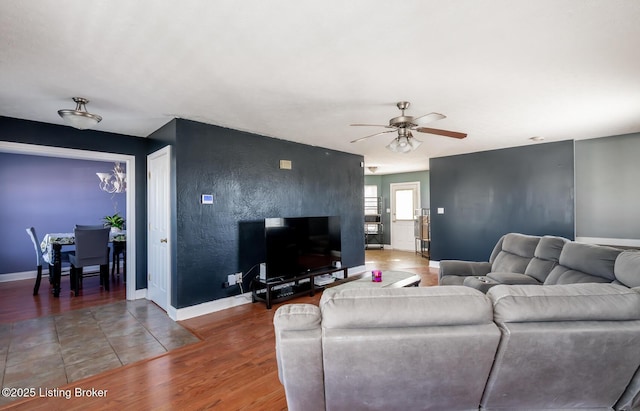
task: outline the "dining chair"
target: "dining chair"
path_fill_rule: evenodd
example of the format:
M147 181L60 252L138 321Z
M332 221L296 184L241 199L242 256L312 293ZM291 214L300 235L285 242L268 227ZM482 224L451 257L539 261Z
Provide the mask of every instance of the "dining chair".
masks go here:
M105 290L109 291L109 249L108 245L110 228L107 228L89 229L76 228L74 231L75 241L75 252L69 253L69 260L71 264L71 286L75 296L79 295L80 285L82 281L83 273L83 268L87 266L100 265L100 280Z
M119 278L120 272L120 258L121 254L125 265L124 270L126 270L126 251L125 248L126 242L118 241L113 241L113 251L111 259L112 261L111 276L115 281L115 273L117 272ZM99 229L105 227L102 225L82 225L76 224L74 228L81 229ZM126 283L126 271L124 273L124 280Z
M43 264L46 263L49 267L49 281L51 284L52 278L52 266L49 255L43 253L40 247L40 242L38 238L34 227L27 227L26 231L30 238L34 246L35 251L36 255L37 273L36 280L33 291L34 296L38 295L39 288L41 283ZM69 262L69 253L70 252L66 251L61 253L61 262Z

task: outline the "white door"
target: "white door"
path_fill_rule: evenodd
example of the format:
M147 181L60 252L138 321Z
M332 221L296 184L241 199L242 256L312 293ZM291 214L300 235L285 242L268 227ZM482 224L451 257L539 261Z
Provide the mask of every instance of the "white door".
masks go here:
M148 284L147 288L148 298L166 311L170 305L170 269L171 265L170 238L170 145L149 155L147 163L148 193L147 192L148 208Z
M393 249L415 251L415 239L414 230L415 210L420 208L420 182L412 182L410 183L390 184L391 198L391 244Z

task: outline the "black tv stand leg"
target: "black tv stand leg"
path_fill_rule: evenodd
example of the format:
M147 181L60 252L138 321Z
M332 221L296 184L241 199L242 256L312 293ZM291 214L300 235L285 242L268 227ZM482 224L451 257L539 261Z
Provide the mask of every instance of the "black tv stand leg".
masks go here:
M271 293L272 289L268 283L266 286L266 290L265 294L266 300L265 302L267 310L272 308L271 299Z

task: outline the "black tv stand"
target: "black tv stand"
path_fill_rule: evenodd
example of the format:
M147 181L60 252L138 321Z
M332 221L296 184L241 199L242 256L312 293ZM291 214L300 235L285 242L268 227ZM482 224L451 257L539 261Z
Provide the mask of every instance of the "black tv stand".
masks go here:
M270 279L264 280L258 279L254 281L252 289L252 302L260 301L265 302L267 310L271 308L273 303L285 301L299 296L306 295L313 296L317 290L321 290L325 287L315 285L315 277L326 274L330 274L343 271L343 278L347 279L348 273L348 267L336 268L332 267L324 269L305 272L293 277L278 279Z

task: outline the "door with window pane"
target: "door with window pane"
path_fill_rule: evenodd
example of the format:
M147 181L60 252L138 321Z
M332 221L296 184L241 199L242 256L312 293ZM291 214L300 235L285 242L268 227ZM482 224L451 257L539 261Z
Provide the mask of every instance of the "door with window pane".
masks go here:
M415 250L414 222L415 218L415 210L420 208L420 182L391 184L390 188L391 196L391 244L394 249L403 250Z

